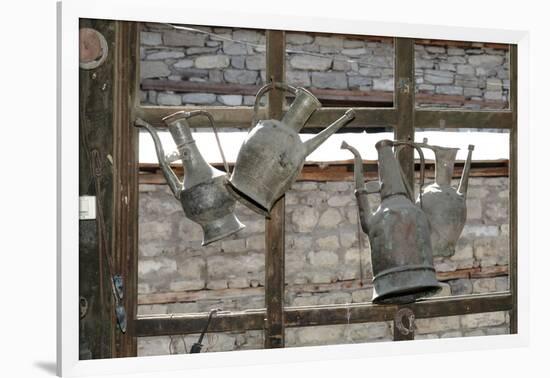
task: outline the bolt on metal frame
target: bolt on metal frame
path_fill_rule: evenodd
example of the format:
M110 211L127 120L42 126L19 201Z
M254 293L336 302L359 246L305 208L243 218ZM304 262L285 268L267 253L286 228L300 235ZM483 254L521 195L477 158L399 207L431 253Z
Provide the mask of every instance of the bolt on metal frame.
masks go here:
M517 103L517 45L510 45L510 110L451 110L417 109L415 105L414 50L415 39L395 38L395 81L394 104L393 108L356 108L356 119L345 127L393 127L396 139L414 139L415 128L440 128L449 130L466 127L510 130L509 214L510 238L510 289L505 292L428 299L404 306L365 303L337 305L293 307L284 307L284 263L285 207L284 196L274 207L271 220L266 221L265 309L219 313L210 324L209 332L265 330L264 348L283 348L285 328L385 321L394 321L394 340L414 339L414 332L403 333L396 330L396 321L408 327L406 319L398 319L395 314L410 313L399 309L409 308L417 319L498 311L510 311L510 333L517 333ZM116 93L114 107L118 113L115 119L115 144L118 148L114 167L118 175L121 190L116 192L115 201L116 222L115 251L117 263L127 277L129 293L125 299L129 318L127 334L117 337L117 356L136 356L137 337L196 333L200 333L208 317L209 313L137 316L137 275L138 173L137 134L132 125L135 118L140 117L157 126L162 126L161 118L176 111L203 108L194 106L140 106L139 101L139 23L117 21L116 37L117 59L115 65L115 83ZM285 81L285 31L266 30L266 77L276 81ZM229 107L215 106L207 108L218 124L228 127L250 124L253 114L252 107ZM305 126L312 128L326 125L343 114L347 108L326 108L317 110ZM260 116L279 119L283 110L284 96L276 91L271 91L266 109L260 111ZM413 150L400 154L400 161L408 178L412 182L414 175ZM209 126L198 117L191 124L193 128Z

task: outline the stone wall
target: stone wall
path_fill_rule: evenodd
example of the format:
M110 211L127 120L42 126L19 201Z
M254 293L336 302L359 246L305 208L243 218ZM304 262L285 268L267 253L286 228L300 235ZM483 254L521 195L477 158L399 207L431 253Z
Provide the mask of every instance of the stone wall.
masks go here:
M214 308L226 310L239 310L264 307L264 219L238 203L236 213L247 228L229 238L201 248L201 228L185 218L179 204L171 195L166 185L141 185L140 189L139 210L139 265L138 292L142 298L158 293L179 292L183 300L178 303L149 303L139 305L138 314L159 314L201 312ZM369 241L359 229L356 205L351 182L304 182L296 182L286 196L286 284L285 306L353 303L370 301L372 295ZM434 260L437 272L453 272L476 267L487 269L508 264L508 178L476 178L470 178L468 197L468 219L454 256ZM391 340L392 331L389 323L365 324L287 329L287 346L312 345ZM497 313L449 317L418 321L417 338L449 337L506 333L509 320L507 313ZM443 289L439 296L493 292L508 289L508 276L504 274L496 277L448 279L441 283ZM196 339L196 335L139 338L139 355L174 353L184 353ZM263 332L251 331L244 333L229 333L209 335L209 351L261 348L263 344ZM186 291L194 295L185 297Z
M167 25L146 23L141 34L141 79L164 79L179 81L237 84L261 84L265 82L265 30L219 28L215 27L192 27L202 31L177 30ZM371 91L394 91L394 49L391 39L374 40L306 33L287 32L287 80L290 84L312 88ZM433 46L417 44L415 48L415 73L418 93L465 96L466 100L480 100L464 106L470 108L480 108L483 101L506 101L509 90L509 56L507 50L486 47L482 44L473 44L468 48L448 46ZM191 104L237 106L253 104L254 97L237 94L197 93L175 93L149 90L141 93L142 103L157 105L182 105ZM435 105L425 101L424 105ZM448 106L443 103L436 106Z

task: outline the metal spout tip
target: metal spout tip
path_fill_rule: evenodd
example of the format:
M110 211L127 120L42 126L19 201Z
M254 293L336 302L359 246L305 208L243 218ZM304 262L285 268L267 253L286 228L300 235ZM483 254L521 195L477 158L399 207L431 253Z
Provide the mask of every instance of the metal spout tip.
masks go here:
M474 145L469 145L468 148L469 151L473 151L475 147Z
M344 115L350 120L354 119L356 115L356 113L354 109L350 108L350 109L346 111Z
M340 148L343 149L349 149L350 146L349 145L346 141L342 141Z

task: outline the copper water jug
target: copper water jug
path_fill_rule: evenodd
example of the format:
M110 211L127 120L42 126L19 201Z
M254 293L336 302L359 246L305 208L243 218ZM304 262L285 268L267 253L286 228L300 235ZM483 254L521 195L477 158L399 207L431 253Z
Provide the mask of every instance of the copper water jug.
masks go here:
M203 238L202 245L204 246L233 234L246 227L238 219L234 213L236 201L228 192L224 183L229 170L222 150L212 116L207 111L200 110L189 112L183 111L175 113L163 118L176 144L178 151L177 156L182 161L184 169L184 176L181 182L171 168L164 153L163 147L157 133L153 127L141 119L135 121L136 126L143 127L149 132L153 139L159 164L170 188L175 197L180 201L184 212L187 217L201 226L203 231ZM216 169L206 162L197 147L191 133L187 119L199 115L206 116L212 125L225 167L226 173Z
M404 144L412 145L412 143L387 140L377 142L379 181L375 188L370 188L364 183L363 162L358 151L344 141L341 148L350 150L354 156L355 194L359 208L361 227L368 236L370 242L373 277L373 303L399 304L412 302L419 298L436 294L440 289L435 273L430 240L430 231L427 217L420 207L412 202L404 181L401 169L393 151L393 147ZM381 203L375 211L371 212L368 196L372 193L380 193ZM422 157L421 182L423 182L423 161Z
M426 138L418 146L432 150L435 155L435 182L425 187L422 192L423 210L427 214L431 229L431 238L433 255L447 257L454 255L457 241L461 234L467 218L467 211L466 200L468 185L473 145L468 146L468 155L466 159L458 188L451 187L451 182L453 175L456 156L459 149L439 146L429 145ZM421 199L418 196L417 203Z
M252 122L253 127L240 149L231 178L227 183L229 191L241 202L254 211L267 217L273 205L294 183L302 168L306 157L322 144L327 138L354 118L354 112L351 108L341 117L310 140L302 142L298 133L305 124L315 110L322 106L315 96L303 88L297 88L281 83L269 83L260 89L256 96L254 111L255 117ZM284 90L294 94L295 98L282 120L262 120L256 123L256 115L258 110L260 98L271 89Z

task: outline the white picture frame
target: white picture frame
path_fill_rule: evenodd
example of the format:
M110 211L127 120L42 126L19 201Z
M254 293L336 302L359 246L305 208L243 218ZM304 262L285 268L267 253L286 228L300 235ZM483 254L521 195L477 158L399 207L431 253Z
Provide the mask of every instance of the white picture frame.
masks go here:
M270 13L257 4L255 8L223 7L208 8L207 4L191 4L175 1L120 0L116 1L64 1L58 4L58 118L58 242L58 318L57 363L58 375L67 376L163 372L211 367L228 367L264 364L353 359L360 358L520 347L528 344L528 304L529 300L528 269L528 239L527 232L529 220L526 195L529 178L527 145L529 136L527 107L528 93L529 38L527 32L519 31L453 27L370 21L368 15L351 14L349 19L332 17L329 11L306 14L299 7L285 10L285 14ZM521 251L518 255L518 334L512 335L475 337L438 340L419 340L412 343L389 343L338 345L272 350L259 350L211 354L144 357L79 361L78 356L79 345L78 340L79 323L77 314L78 302L78 232L78 108L78 18L93 18L134 21L165 22L186 24L235 26L252 28L313 31L348 34L382 35L387 36L518 44L518 212L518 244Z

